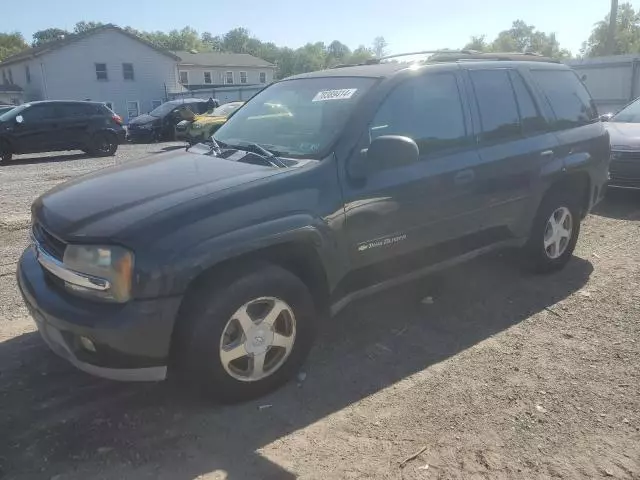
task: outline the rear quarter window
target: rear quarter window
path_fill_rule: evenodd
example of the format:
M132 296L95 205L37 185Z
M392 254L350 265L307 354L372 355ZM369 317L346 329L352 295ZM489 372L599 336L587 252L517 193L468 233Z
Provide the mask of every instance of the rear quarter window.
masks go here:
M557 130L571 128L591 123L598 120L598 114L594 103L589 93L572 70L538 70L532 69L531 74L546 98L556 118L553 127Z

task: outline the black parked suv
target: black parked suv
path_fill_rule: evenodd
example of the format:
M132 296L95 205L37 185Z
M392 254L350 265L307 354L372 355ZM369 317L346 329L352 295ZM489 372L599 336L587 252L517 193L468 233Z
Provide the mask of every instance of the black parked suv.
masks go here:
M194 114L200 114L206 112L208 108L207 100L196 98L188 98L186 99L174 100L162 104L147 114L143 114L131 120L128 125L128 139L135 142L143 142L167 140L174 140L175 128L178 123L186 119L191 119ZM186 115L182 113L189 110Z
M240 400L259 395L283 383L300 367L310 349L316 324L351 301L502 246L520 246L525 262L538 272L562 269L572 255L583 218L601 198L606 183L610 151L609 138L582 83L570 68L535 57L450 53L412 64L384 62L303 74L276 83L259 92L217 131L213 142L112 168L59 186L36 200L32 209L34 242L20 258L18 284L46 342L74 365L93 374L121 380L162 380L169 372L224 400ZM273 113L273 103L285 106L288 114Z
M79 101L40 101L20 105L0 115L0 163L9 162L14 154L38 153L51 151L74 150L82 150L93 155L105 156L114 155L125 137L122 119L102 103Z

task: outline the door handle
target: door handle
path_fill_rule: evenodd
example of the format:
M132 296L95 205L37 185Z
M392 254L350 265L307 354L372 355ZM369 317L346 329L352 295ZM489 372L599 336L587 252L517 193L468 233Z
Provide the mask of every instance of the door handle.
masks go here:
M554 155L554 151L552 150L544 150L546 151L542 151L540 154L541 157L546 158L552 157Z
M457 173L454 178L454 183L457 185L462 185L467 184L471 182L475 179L475 174L473 170L467 169L468 170L463 170Z

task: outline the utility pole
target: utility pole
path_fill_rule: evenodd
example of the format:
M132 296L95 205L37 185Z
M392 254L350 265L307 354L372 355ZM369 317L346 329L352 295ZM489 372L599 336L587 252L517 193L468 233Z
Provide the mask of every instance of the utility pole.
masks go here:
M605 48L605 55L613 55L615 52L615 41L617 22L618 4L618 0L611 0L611 8L609 24L606 41Z

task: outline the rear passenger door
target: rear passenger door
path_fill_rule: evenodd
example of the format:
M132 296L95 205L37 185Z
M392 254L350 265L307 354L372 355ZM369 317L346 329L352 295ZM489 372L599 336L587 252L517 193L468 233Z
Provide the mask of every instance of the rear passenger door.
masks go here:
M533 91L526 83L520 70L513 68L488 68L477 65L469 65L466 69L480 161L475 170L479 202L486 206L480 219L483 229L491 229L506 238L523 236L529 226L531 215L531 202L542 171L546 165L554 161L558 141L556 136L552 133Z
M60 148L71 149L84 147L89 144L92 123L98 115L98 111L96 106L91 104L73 103L65 103L60 105L60 122L59 126L60 134L59 138Z

